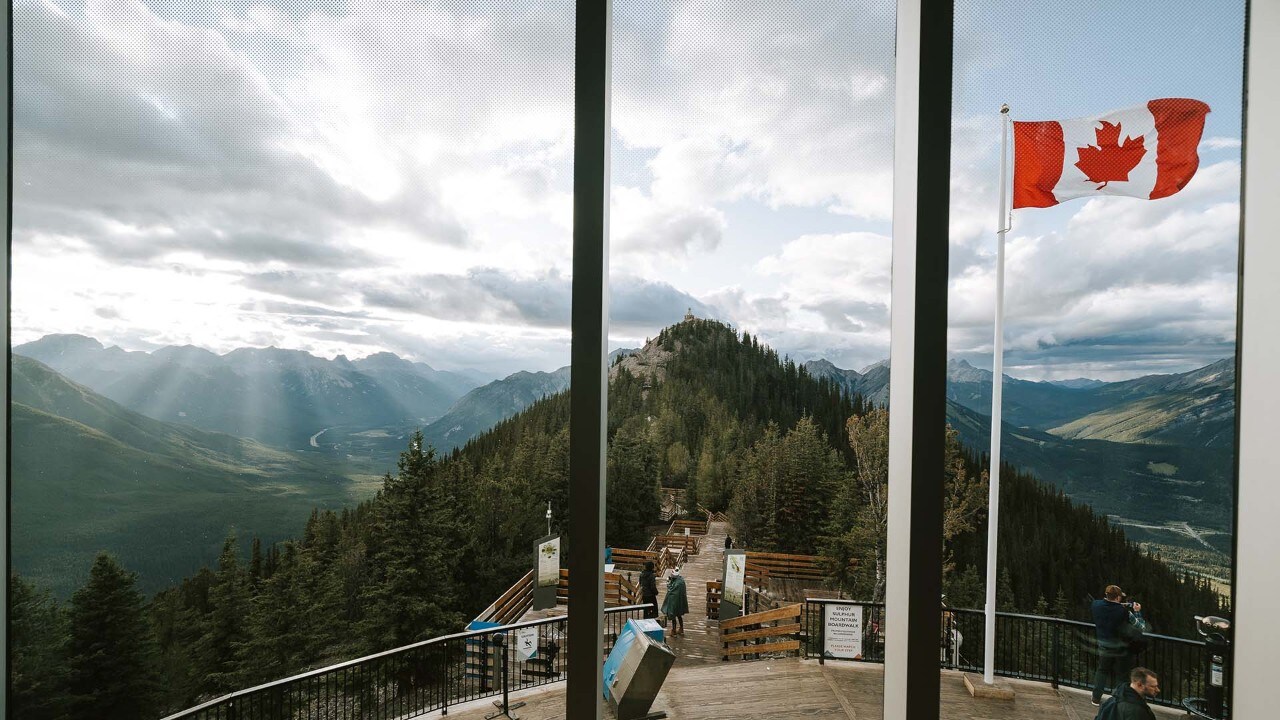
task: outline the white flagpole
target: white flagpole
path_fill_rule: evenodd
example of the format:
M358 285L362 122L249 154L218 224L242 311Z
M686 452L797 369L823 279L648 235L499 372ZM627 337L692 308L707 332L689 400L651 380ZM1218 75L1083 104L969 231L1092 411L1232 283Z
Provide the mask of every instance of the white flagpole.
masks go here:
M1002 125L1002 139L1000 169L1000 200L997 255L991 416L989 492L989 505L986 576L984 671L984 684L994 684L994 675L997 568L997 539L999 504L999 484L1001 443L1003 352L1003 311L1005 236L1011 225L1011 217L1007 219L1007 167L1009 122L1009 106L1001 105Z

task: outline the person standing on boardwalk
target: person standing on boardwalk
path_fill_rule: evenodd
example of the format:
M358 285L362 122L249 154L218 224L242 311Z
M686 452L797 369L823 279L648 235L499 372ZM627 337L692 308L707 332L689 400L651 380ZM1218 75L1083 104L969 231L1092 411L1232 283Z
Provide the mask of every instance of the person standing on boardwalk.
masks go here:
M1130 606L1135 611L1141 611L1141 606L1135 602L1127 606L1123 602L1124 594L1119 586L1107 585L1103 599L1094 600L1091 607L1091 613L1095 624L1099 661L1095 675L1092 701L1095 706L1100 704L1104 690L1110 690L1120 683L1123 674L1132 666L1130 649L1124 635L1125 627L1130 621Z
M1095 720L1156 720L1156 716L1148 704L1148 700L1154 699L1160 693L1159 680L1155 673L1143 667L1136 667L1129 673L1129 682L1115 688L1112 696L1100 708Z
M644 568L639 577L639 581L642 603L650 606L645 609L644 618L656 618L658 614L658 590L656 580L655 567L653 561L645 561Z
M733 539L730 535L726 534L724 544L724 548L726 551L733 548Z
M680 568L675 568L669 580L666 596L662 605L662 611L672 622L672 635L684 635L684 630L683 616L689 611L685 579L680 573Z

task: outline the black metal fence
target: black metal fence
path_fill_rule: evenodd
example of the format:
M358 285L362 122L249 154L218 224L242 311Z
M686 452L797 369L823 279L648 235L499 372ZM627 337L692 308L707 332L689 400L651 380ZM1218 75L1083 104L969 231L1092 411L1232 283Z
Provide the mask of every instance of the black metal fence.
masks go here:
M1083 622L998 611L996 620L995 674L1010 677L1086 689L1092 689L1098 656L1093 624ZM1203 696L1205 688L1204 667L1205 650L1202 642L1148 633L1149 646L1135 658L1137 664L1151 669L1159 675L1162 695L1154 701L1162 705L1180 707L1184 698ZM853 659L835 656L828 645L823 614L828 606L860 606L862 610L860 662L884 662L884 604L830 599L807 599L802 616L803 648L806 656L822 659ZM982 672L985 638L985 617L983 611L967 609L942 609L943 632L939 642L941 668L975 672Z
M170 716L164 720L390 720L448 708L453 705L565 680L567 664L567 617L563 616L491 628L457 633L316 670L233 693ZM604 651L607 655L626 621L643 617L647 604L605 609Z

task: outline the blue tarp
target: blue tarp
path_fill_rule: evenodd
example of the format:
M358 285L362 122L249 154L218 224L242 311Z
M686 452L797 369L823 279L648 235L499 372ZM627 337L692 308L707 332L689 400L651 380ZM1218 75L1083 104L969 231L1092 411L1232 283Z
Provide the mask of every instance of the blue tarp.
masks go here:
M643 634L660 643L665 643L664 629L655 619L632 619L627 621L623 628L620 632L612 650L605 662L603 673L603 694L606 700L613 701L610 689L624 658L631 647L636 641L638 635Z

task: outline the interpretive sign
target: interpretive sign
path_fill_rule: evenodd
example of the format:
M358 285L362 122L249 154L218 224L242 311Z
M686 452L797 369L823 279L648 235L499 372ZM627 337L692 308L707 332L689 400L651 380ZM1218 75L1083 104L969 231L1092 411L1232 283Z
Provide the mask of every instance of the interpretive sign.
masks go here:
M741 615L744 602L746 558L745 551L737 550L728 550L725 554L725 561L719 615L720 620L732 619Z
M560 576L560 536L550 535L539 540L536 545L535 556L535 575L533 609L538 610L555 607L557 600L557 592Z
M823 647L823 657L837 659L861 660L863 656L862 640L863 636L863 609L862 605L826 604L824 608Z
M538 650L538 627L525 627L519 628L516 632L516 656L521 661L526 661L535 656Z

